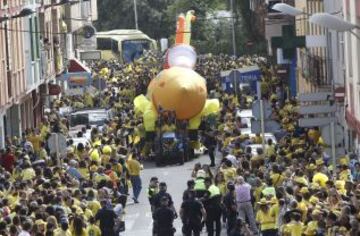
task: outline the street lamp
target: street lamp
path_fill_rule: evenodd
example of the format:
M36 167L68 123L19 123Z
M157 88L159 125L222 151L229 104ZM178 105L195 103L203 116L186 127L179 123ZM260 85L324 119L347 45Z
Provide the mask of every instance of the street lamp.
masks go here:
M278 3L274 5L273 4L272 9L282 13L285 14L293 16L303 15L302 14L308 15L308 14L299 9L296 8L285 3Z
M73 5L81 2L82 1L77 0L73 1L75 0L62 0L58 3L53 4L45 5L44 6L45 9L56 6L66 5L68 4ZM82 2L87 2L91 0L89 0L83 0Z
M316 24L325 28L333 30L340 32L350 31L356 28L360 30L360 27L335 16L328 13L315 13L310 17L309 21L314 24Z
M353 29L360 29L360 26L356 25L355 25L340 18L335 16L328 13L315 13L310 17L309 22L318 25L327 29L334 30L338 32L349 32L353 35L358 39L360 40L360 36L354 32L353 33Z
M25 7L21 10L19 14L12 16L8 17L10 16L0 17L0 23L1 23L10 19L14 19L22 17L25 17L35 13L37 12L35 11L33 6L29 6Z

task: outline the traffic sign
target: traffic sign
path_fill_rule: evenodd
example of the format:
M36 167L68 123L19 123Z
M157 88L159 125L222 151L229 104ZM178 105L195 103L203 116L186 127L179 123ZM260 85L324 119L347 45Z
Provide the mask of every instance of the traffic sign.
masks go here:
M300 118L298 123L300 127L314 127L327 125L331 123L331 122L335 122L335 118L333 117L319 117L317 118Z
M299 114L303 115L314 114L329 113L336 112L337 109L335 105L311 105L307 106L301 106L299 109Z
M66 146L67 148L66 141L66 137L62 134L56 133L52 133L48 140L48 144L50 151L51 154L59 154L63 155L66 154Z
M253 115L255 118L260 120L261 119L261 115L260 102L259 100L255 100L252 105L252 111ZM264 118L265 119L271 118L270 117L272 113L272 108L270 104L267 100L263 100Z
M264 132L267 133L274 133L280 130L281 128L280 124L278 122L271 120L265 120L265 124L264 125L265 129ZM251 123L251 132L254 133L261 133L261 121L257 120L252 120Z
M314 93L300 94L298 100L301 102L316 102L323 101L332 100L333 96L331 92L317 92L319 93Z
M327 145L331 145L331 129L330 125L327 125L321 128L321 136L324 141ZM344 139L344 132L343 128L339 125L336 125L335 128L335 145L339 145L343 143Z

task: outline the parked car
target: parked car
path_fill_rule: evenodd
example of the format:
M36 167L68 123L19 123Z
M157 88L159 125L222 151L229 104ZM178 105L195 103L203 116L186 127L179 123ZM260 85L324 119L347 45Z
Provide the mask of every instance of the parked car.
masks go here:
M72 137L76 137L77 133L82 130L83 127L86 127L88 131L90 127L91 128L96 127L101 131L106 122L110 120L113 116L111 110L103 109L98 109L94 108L96 109L89 109L79 110L74 112L69 115L69 123L70 127L69 134Z

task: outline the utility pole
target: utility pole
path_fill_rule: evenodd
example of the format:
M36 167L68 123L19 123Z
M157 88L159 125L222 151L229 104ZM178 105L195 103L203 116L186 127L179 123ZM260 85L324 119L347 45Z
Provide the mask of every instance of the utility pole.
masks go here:
M233 52L233 56L236 57L236 42L235 29L235 25L234 8L234 3L233 1L235 0L230 0L231 13L232 27L232 40Z
M138 29L138 22L137 7L137 0L134 0L134 9L135 23L135 27L137 31Z

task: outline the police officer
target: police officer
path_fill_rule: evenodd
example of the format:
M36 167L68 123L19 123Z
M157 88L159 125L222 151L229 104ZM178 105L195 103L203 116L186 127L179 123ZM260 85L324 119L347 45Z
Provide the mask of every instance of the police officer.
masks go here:
M174 203L173 203L171 195L168 193L167 192L167 186L165 182L161 182L159 185L159 191L153 198L153 203L154 211L161 207L161 201L162 197L167 197L168 201L168 207L173 210L174 214L175 214L175 218L177 218L177 214L175 209L174 207Z
M149 186L147 191L149 202L150 203L152 212L153 212L154 204L154 197L159 191L158 178L156 177L152 177L150 180Z
M196 195L197 198L202 198L207 190L206 191L205 180L206 174L204 170L201 169L197 171L196 176L194 188Z
M183 224L182 232L183 232L185 236L199 236L203 226L202 227L202 222L206 221L206 212L201 202L195 198L195 193L192 189L187 192L187 199L183 201L183 202L180 209L180 214Z
M206 222L206 226L208 234L208 236L213 236L214 234L214 222L215 224L215 234L216 236L220 236L221 232L221 214L222 216L221 198L220 189L212 183L212 179L210 178L205 178L205 184L207 191L203 199L203 203L206 210L207 215Z
M169 201L168 197L164 196L162 196L160 200L160 207L156 209L154 213L153 212L154 227L153 231L155 236L173 236L175 231L173 224L175 217L174 211L169 206Z

